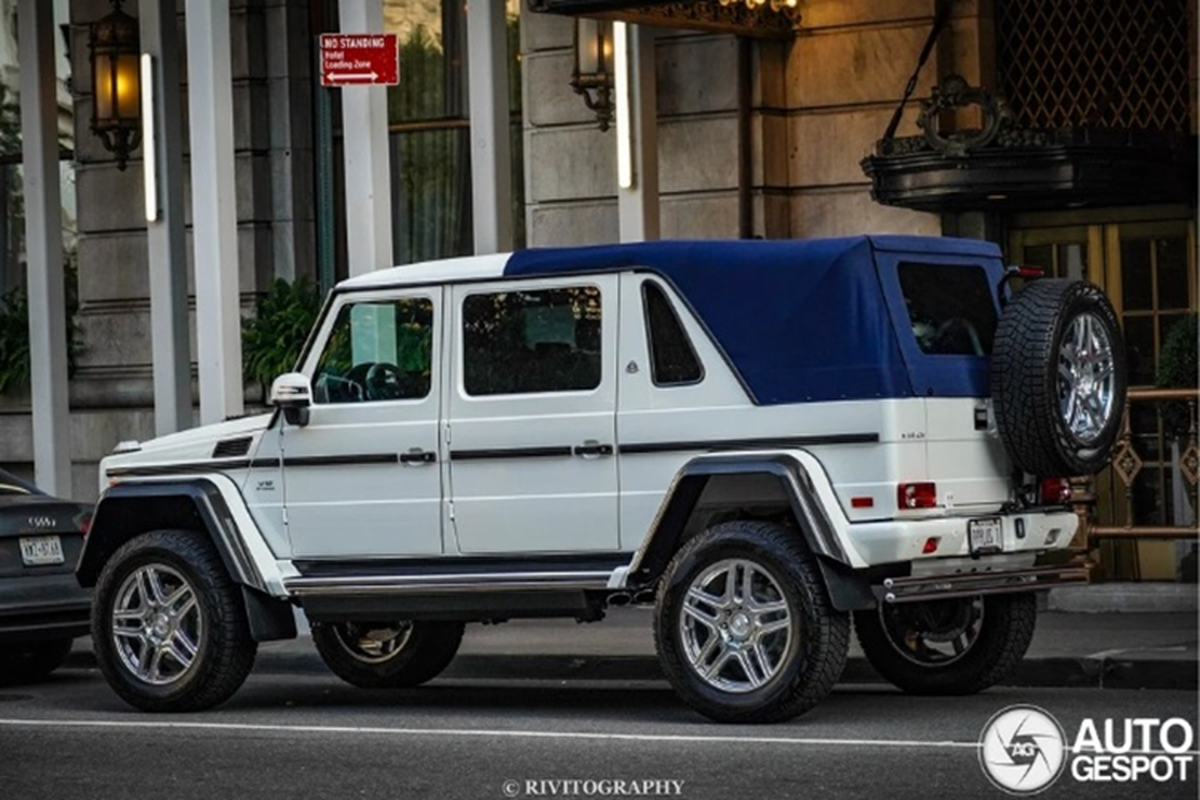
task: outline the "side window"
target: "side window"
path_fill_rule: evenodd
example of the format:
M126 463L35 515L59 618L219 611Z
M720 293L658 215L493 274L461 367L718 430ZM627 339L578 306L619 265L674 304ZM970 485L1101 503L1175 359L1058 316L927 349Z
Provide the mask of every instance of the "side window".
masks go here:
M462 310L463 344L463 381L467 394L474 396L552 392L585 391L597 388L601 381L601 296L598 286L581 286L565 288L473 294L464 298Z
M909 315L913 334L922 352L932 355L990 355L998 320L991 287L984 270L978 266L942 264L901 263L897 272Z
M313 382L314 402L321 404L421 399L430 393L433 319L433 304L429 298L404 298L400 299L349 304L341 308L317 365Z
M647 335L651 357L651 374L653 383L657 386L675 386L698 383L703 379L703 370L690 340L667 296L658 285L647 280L642 286Z

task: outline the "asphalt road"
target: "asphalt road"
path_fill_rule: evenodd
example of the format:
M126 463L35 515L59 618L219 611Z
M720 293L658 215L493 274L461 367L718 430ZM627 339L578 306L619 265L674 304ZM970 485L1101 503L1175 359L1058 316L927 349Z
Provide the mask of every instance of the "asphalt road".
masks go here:
M258 669L231 702L211 712L184 716L148 716L122 705L94 669L72 665L41 685L0 689L0 797L95 800L251 798L353 799L656 796L695 798L873 798L1006 797L988 782L979 766L977 741L990 716L1009 704L1032 703L1053 713L1072 740L1083 718L1182 717L1197 725L1196 692L1001 688L971 698L910 698L884 686L844 685L814 711L787 724L757 727L721 726L706 722L681 704L661 682L443 679L417 690L375 693L352 689L322 671ZM1065 772L1041 798L1197 797L1194 759L1186 782L1080 783Z

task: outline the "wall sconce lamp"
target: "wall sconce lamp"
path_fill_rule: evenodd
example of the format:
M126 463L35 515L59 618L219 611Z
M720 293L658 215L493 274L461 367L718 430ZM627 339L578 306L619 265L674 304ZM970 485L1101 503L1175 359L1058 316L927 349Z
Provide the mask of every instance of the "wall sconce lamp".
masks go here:
M581 95L587 107L595 112L601 131L607 131L614 117L612 98L613 82L613 22L606 20L579 17L575 18L575 40L574 45L575 65L570 84L576 93Z
M124 171L131 151L138 146L141 137L140 102L139 34L137 20L121 10L122 0L111 0L113 11L91 25L89 43L92 73L93 105L91 129L102 141L106 149L115 154L118 168Z

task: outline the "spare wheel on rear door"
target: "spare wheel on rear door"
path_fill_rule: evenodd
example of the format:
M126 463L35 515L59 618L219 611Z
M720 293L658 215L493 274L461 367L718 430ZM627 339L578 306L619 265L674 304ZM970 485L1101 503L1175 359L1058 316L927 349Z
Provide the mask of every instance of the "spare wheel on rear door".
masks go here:
M1126 399L1127 377L1124 346L1116 313L1102 289L1083 280L1045 279L1031 282L1016 293L1003 310L995 337L991 371L991 390L997 426L1009 456L1020 470L1041 477L1091 475L1106 467L1121 426Z

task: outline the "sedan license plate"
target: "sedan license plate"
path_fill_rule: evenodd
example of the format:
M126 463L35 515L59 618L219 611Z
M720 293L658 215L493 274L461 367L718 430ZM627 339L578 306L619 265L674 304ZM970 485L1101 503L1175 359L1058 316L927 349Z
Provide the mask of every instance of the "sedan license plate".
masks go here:
M19 541L22 560L26 566L32 566L54 564L61 564L65 561L60 536L46 536L22 538Z
M968 521L968 532L969 548L971 553L999 552L1003 549L1002 525L1000 518L982 518Z

